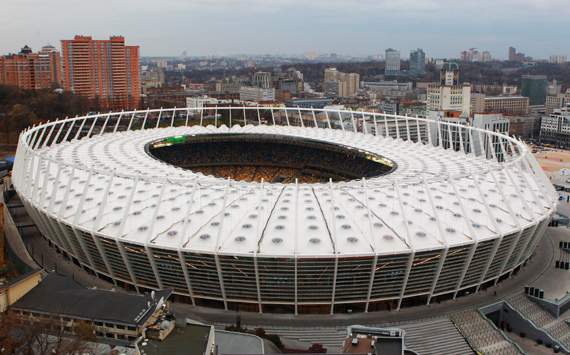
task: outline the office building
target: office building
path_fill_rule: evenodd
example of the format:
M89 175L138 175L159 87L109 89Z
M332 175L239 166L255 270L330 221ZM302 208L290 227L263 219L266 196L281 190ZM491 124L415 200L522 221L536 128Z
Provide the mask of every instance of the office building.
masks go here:
M400 72L401 63L400 60L400 52L397 50L390 48L385 51L385 75L398 75Z
M445 64L440 73L440 83L436 84L429 84L427 91L427 107L428 111L443 112L444 117L455 116L469 117L471 112L471 87L469 83L460 84L459 79L459 67L457 63L450 62Z
M546 100L546 96L548 84L547 77L544 75L523 75L521 81L521 95L529 98L530 100L529 105L544 105Z
M62 49L64 80L65 89L98 102L102 109L129 109L138 107L140 100L139 57L139 46L126 46L123 36L114 36L107 40L94 40L89 36L76 36L71 40L62 40Z
M361 88L380 96L395 98L402 98L409 94L413 91L413 82L399 82L394 80L392 81L381 81L371 82L367 81L365 82L361 82Z
M550 114L556 110L564 107L570 104L570 89L567 89L565 93L556 95L550 95L546 97L545 110L546 114Z
M267 89L271 88L272 84L271 73L267 72L255 72L253 76L253 86L260 88Z
M542 117L540 128L540 142L544 144L551 144L563 148L570 148L570 107L565 107L554 111L554 112L549 115Z
M242 86L239 90L240 101L266 102L275 100L275 88L264 88L256 87Z
M481 114L484 113L491 113L509 115L527 115L529 111L529 98L522 96L496 96L488 97L483 94L472 94L472 112Z
M422 49L418 48L410 53L409 66L409 71L414 74L424 74L425 72L425 66L426 58L425 53Z
M326 68L324 74L324 79L323 88L326 95L336 97L352 97L357 94L360 84L360 75L356 73L346 73L338 71L336 68Z
M18 86L23 89L31 90L48 89L52 87L61 85L61 58L59 53L51 46L44 46L38 53L33 53L30 47L24 46L18 54L11 54L0 57L0 85Z
M496 114L475 114L470 123L472 127L478 128L483 130L505 134L509 134L510 121L501 114ZM489 149L492 146L496 156L503 156L504 152L502 150L504 149L496 136L487 136L483 138L476 134L473 137L475 150L475 154L478 155L482 153L476 150L479 148L487 152L489 158L493 155ZM482 142L478 141L481 139L485 140Z

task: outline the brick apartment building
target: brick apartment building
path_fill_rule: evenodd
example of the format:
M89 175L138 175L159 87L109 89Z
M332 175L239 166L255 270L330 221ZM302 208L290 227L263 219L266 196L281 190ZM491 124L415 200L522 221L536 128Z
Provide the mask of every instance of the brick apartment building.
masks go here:
M0 57L0 85L16 86L23 89L31 90L48 89L55 85L57 86L61 85L62 78L61 71L61 58L59 53L53 46L44 46L38 53L33 53L30 47L24 46L18 54L11 54Z
M89 36L76 36L71 40L62 40L62 56L64 89L89 98L98 101L102 109L133 109L138 107L140 102L139 53L139 46L126 46L123 36L113 36L108 40L94 40Z

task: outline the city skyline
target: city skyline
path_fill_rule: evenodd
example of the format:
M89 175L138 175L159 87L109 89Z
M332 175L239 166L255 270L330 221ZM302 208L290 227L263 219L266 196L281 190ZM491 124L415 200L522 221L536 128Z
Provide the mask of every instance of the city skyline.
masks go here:
M185 50L189 56L253 54L302 54L307 52L349 54L357 56L377 55L390 47L400 50L405 59L414 48L423 48L428 56L456 58L463 49L473 47L490 51L494 58L505 59L510 45L533 57L546 60L550 55L570 55L570 49L562 45L560 30L570 12L562 0L511 0L494 3L489 0L460 4L447 0L416 1L408 0L397 3L365 1L349 5L341 1L314 1L309 4L296 0L273 1L269 4L259 0L233 1L229 0L199 1L189 3L179 0L163 0L158 7L155 2L126 0L119 7L109 0L103 0L95 4L64 0L58 1L57 5L36 0L13 1L8 0L0 17L2 23L0 49L3 53L16 52L25 44L37 49L48 43L60 48L60 40L78 34L104 38L114 35L122 35L141 46L141 56L177 56ZM486 9L494 9L485 12L485 16L472 16Z

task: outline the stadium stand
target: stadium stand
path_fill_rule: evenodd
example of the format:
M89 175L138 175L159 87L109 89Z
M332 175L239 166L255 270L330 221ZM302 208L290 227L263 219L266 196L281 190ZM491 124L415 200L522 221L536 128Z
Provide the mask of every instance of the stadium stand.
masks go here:
M570 327L563 318L556 318L551 314L532 301L524 294L520 293L507 299L507 302L517 311L533 322L538 327L542 329L555 339L562 343L565 347L570 348Z
M451 355L465 355L474 353L472 349L448 317L443 317L414 323L389 324L405 330L405 341L406 347L413 350L422 355L438 355L442 354ZM304 327L264 326L265 331L270 334L276 334L282 337L291 339L307 343L319 343L326 347L329 353L335 353L341 350L343 341L346 337L347 333L347 327ZM216 328L223 329L224 325L217 325Z
M451 319L456 326L472 347L483 354L494 355L511 355L522 354L520 350L512 343L508 341L500 331L495 327L476 310L469 310L451 315Z
M336 182L382 175L391 171L393 166L384 165L368 153L347 149L324 142L287 138L287 139L261 135L236 135L199 135L172 143L163 141L150 144L149 151L154 157L167 163L207 175L243 181L258 181L289 183L297 181L305 183L327 182L331 179Z

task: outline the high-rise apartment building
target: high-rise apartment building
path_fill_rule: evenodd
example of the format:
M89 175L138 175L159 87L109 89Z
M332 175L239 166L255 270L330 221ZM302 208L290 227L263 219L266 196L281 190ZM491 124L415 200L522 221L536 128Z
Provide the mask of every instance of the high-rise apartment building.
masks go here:
M107 40L94 40L89 36L75 36L74 40L62 40L62 49L64 80L65 89L99 102L102 109L123 109L138 108L140 100L139 61L139 46L126 46L123 36L114 36Z
M352 97L356 95L360 85L360 75L356 73L346 73L338 71L336 68L326 68L324 74L324 81L323 85L325 93L330 96L347 97Z
M549 59L549 62L555 64L562 64L568 62L567 56L565 55L551 55Z
M426 57L425 53L422 49L418 48L410 53L409 66L409 71L414 74L424 74L425 72L425 67Z
M544 75L523 75L521 81L521 95L530 98L530 105L543 105L545 104L548 85L547 77Z
M59 53L51 46L45 46L39 52L35 53L26 45L18 54L12 54L0 57L0 84L4 85L17 86L23 89L31 90L35 90L51 88L54 85L58 86L61 85L61 58Z
M400 52L397 50L390 48L385 51L385 75L398 75L400 72L401 65L400 58Z

